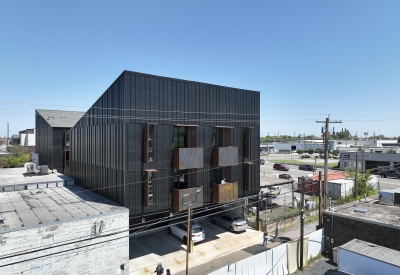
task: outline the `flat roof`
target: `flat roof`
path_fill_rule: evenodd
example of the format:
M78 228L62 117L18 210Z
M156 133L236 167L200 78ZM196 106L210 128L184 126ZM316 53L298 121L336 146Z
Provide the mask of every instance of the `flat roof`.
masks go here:
M0 170L0 192L7 191L13 191L16 189L18 190L27 189L27 186L32 185L44 184L53 183L66 183L64 184L58 184L61 185L74 184L74 179L59 173L51 173L42 175L40 174L27 174L26 168L5 168Z
M374 259L394 265L400 267L400 252L395 250L384 247L356 239L353 240L339 247L340 248Z
M124 212L129 210L106 198L79 186L74 185L72 186L65 186L49 188L6 192L0 192L0 215L4 220L4 225L0 229L0 233L7 231L13 231L22 228L40 226L51 223L57 223L107 214L114 212Z
M379 199L378 195L376 195L366 199L367 203L363 200L349 203L335 207L334 208L334 215L357 219L366 221L397 228L400 227L400 207L396 206L391 206L387 205L379 204ZM357 208L368 209L368 212L364 213L354 211ZM329 214L332 212L329 210L324 210L324 214Z

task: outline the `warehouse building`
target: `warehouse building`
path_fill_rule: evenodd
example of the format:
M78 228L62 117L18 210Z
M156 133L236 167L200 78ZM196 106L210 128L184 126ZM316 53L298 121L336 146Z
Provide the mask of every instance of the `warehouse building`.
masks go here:
M0 274L125 274L129 274L129 239L128 234L129 222L128 218L129 214L127 209L110 200L76 185L67 185L74 183L68 178L60 179L55 183L53 177L45 176L25 177L20 172L20 181L16 186L0 181L0 185L8 186L0 190ZM22 172L22 167L15 170ZM16 179L16 173L12 177ZM38 182L38 178L43 179Z
M332 253L332 249L342 245L356 238L357 239L399 251L400 233L400 207L396 206L391 206L379 204L378 197L377 196L357 202L354 202L327 209L323 211L323 221L325 236L325 247L328 253Z
M260 96L259 92L158 76L128 71L124 71L100 97L70 131L70 156L71 176L75 178L76 183L115 201L128 208L133 223L147 221L158 215L170 216L171 212L185 209L185 202L196 200L193 207L201 207L206 203L222 203L235 200L242 197L259 193L259 124ZM223 186L218 184L225 177L227 184Z

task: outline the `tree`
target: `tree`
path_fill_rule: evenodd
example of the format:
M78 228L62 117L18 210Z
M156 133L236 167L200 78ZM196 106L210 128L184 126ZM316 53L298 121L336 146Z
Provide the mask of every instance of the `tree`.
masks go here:
M335 149L337 150L334 150L332 151L333 155L338 156L339 154L339 150Z
M393 148L391 148L387 150L386 153L389 154L396 154L396 150Z
M350 130L345 130L347 131L340 132L336 132L336 133L333 137L337 139L349 139L351 136L350 132L348 131Z
M358 148L358 152L364 152L364 150L360 145Z
M363 173L357 170L349 171L351 170L345 170L348 175L348 178L353 180L355 182L355 186L352 188L352 192L354 197L363 196L366 194L369 194L372 189L373 191L373 187L369 182L371 179L370 171L368 169L363 175Z
M15 145L10 148L10 154L7 158L3 159L3 164L4 168L6 168L23 167L25 163L29 161L30 160L30 156L27 152L27 148L17 145Z
M397 143L400 143L400 135L397 139Z
M304 150L300 150L300 149L296 151L299 155L300 155L304 153Z
M312 148L308 148L310 149L307 149L308 154L311 154L309 155L314 154L315 150Z

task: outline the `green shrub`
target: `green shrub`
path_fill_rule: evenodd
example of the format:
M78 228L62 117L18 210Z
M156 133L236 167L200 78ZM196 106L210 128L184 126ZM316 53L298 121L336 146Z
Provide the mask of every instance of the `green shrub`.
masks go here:
M4 168L8 168L23 167L25 163L29 161L30 159L30 158L29 154L23 154L19 156L10 155L8 158L3 159L3 166Z

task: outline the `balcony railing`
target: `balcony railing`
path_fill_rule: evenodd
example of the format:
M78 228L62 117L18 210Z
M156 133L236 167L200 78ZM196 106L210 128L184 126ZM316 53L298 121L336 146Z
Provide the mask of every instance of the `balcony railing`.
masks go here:
M203 187L194 187L196 188L178 189L174 189L173 192L173 209L177 211L179 211L183 210L187 208L187 205L182 204L188 202L188 200L192 202L191 206L192 208L201 207L203 206ZM201 190L197 195L197 201L196 199L196 193L199 189ZM187 194L188 195L183 198L184 197L183 196ZM193 203L194 199L196 202ZM183 201L182 203L182 197Z
M212 201L215 203L224 203L233 201L238 199L238 182L227 182L229 183L222 184L218 184L214 183L213 185L212 194Z
M238 147L214 147L212 153L212 164L215 166L230 166L237 165L238 163Z
M202 147L197 147L195 148L174 148L173 155L173 163L174 169L182 170L185 169L202 168L204 165L204 151Z

